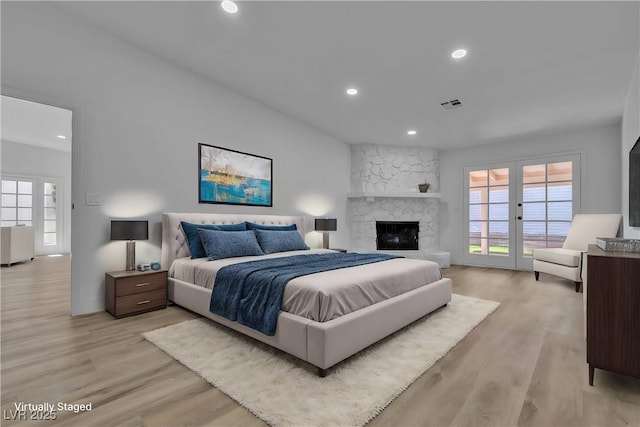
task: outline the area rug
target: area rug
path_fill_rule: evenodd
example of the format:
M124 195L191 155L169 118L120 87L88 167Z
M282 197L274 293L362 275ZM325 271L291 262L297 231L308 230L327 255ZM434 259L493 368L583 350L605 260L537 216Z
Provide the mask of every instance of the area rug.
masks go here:
M326 378L319 378L312 366L291 356L216 324L208 319L195 319L144 333L145 338L189 368L270 425L279 426L362 426L377 415L395 398L499 306L498 302L484 300L454 294L450 303L445 307L401 330L332 368Z

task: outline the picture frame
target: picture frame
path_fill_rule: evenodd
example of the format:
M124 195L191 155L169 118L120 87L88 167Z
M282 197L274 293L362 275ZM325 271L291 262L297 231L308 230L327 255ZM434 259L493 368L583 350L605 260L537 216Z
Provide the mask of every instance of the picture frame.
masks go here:
M206 144L198 143L198 187L199 203L223 204L272 207L273 201L273 162L271 158Z

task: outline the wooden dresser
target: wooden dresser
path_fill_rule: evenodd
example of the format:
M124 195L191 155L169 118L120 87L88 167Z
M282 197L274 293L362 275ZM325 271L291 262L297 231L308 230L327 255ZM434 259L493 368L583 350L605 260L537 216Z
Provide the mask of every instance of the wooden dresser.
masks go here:
M105 303L106 311L118 318L142 313L167 307L167 271L161 270L157 271L149 270L144 272L136 271L126 271L110 272L105 274Z
M593 386L594 369L597 368L640 378L640 253L613 252L604 251L594 245L590 245L588 249L587 271L588 287L586 310L587 322L587 362L589 366L589 384Z

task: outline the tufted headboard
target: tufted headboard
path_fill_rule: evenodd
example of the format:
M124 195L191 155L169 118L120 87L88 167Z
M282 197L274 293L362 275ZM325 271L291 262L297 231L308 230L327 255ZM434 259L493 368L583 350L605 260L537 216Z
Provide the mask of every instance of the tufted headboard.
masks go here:
M268 225L281 225L296 224L298 230L304 238L304 224L302 216L257 215L243 214L187 213L162 213L162 268L169 269L174 259L183 257L190 256L189 249L183 232L180 225L180 221L186 221L191 223L210 224L228 224L241 223L245 221Z

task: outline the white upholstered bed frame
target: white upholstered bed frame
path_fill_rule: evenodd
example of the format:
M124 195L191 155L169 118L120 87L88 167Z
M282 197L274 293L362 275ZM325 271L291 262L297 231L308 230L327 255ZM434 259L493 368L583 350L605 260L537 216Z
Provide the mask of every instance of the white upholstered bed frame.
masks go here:
M268 336L235 322L209 312L211 290L169 277L169 300L201 315L304 360L319 368L320 375L324 376L328 368L431 312L447 304L451 299L451 280L444 278L406 293L326 322L320 322L285 312L280 312L275 336ZM304 230L303 217L296 216L183 213L163 213L162 218L162 267L168 269L174 259L189 256L188 246L180 226L181 221L206 224L229 224L249 221L261 224L274 225L295 224L302 235Z

